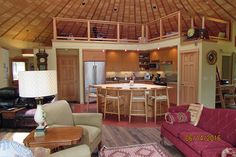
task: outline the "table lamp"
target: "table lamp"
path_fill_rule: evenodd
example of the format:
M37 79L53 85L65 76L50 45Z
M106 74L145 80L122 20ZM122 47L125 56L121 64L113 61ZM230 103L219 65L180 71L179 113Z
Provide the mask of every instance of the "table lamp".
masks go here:
M44 123L45 121L45 114L42 107L42 103L43 97L57 94L57 78L56 71L50 70L46 71L25 71L19 72L19 93L20 97L31 98L35 98L37 103L37 108L34 117L35 122L38 123L38 127L36 128L36 132L38 131L42 131L42 135L44 135L44 131L45 127Z

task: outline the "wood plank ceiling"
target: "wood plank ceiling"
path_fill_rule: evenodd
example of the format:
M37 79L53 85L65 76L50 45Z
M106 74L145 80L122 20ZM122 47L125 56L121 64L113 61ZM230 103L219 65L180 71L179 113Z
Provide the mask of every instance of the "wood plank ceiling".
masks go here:
M0 0L1 7L0 12L0 37L4 37L19 40L37 42L41 42L47 45L51 45L52 33L52 17L64 17L86 19L100 20L137 23L146 23L180 10L183 12L183 26L189 27L187 20L191 14L199 17L203 15L234 21L236 20L236 0ZM176 22L169 20L166 29L173 26ZM77 28L69 28L72 29L79 29Z

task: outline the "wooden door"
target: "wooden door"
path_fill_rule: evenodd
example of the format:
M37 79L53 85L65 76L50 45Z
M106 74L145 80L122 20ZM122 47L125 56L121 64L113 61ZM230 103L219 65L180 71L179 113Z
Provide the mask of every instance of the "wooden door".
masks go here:
M58 98L63 100L72 101L79 101L79 74L78 55L76 54L65 54L57 53L57 66L58 84Z
M198 99L198 75L199 65L198 58L199 53L198 50L193 50L195 51L192 51L181 53L181 67L180 72L181 70L180 81L180 104L187 103L196 103Z

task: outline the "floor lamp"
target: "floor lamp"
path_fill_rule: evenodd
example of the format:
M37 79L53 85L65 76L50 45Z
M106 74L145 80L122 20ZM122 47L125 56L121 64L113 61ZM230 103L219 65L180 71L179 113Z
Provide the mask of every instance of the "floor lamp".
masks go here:
M20 97L31 98L35 98L37 103L37 108L34 116L34 120L38 123L38 127L36 129L36 133L38 130L38 134L41 130L41 134L44 135L44 131L45 127L44 123L45 121L45 112L43 111L42 104L43 97L57 94L57 78L56 71L50 70L46 71L25 71L19 72L19 91Z

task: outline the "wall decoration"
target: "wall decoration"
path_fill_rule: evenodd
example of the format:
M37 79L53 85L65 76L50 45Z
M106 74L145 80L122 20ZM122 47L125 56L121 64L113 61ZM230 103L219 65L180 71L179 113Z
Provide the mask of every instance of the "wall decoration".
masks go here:
M217 59L217 52L214 50L210 50L207 54L207 60L210 65L214 65L216 63Z

